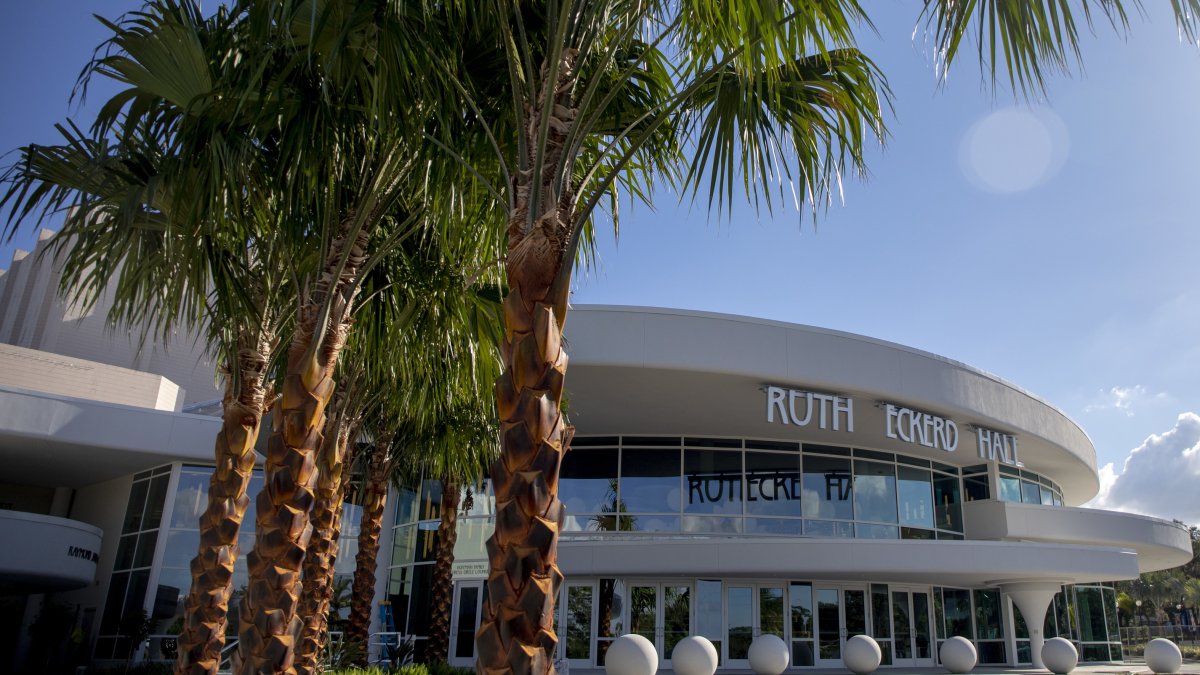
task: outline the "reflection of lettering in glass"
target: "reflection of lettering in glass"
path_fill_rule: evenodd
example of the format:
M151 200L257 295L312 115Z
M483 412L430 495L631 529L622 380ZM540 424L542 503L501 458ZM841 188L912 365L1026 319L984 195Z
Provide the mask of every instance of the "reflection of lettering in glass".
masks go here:
M718 503L724 501L740 501L742 497L742 473L688 474L688 504ZM800 477L790 472L746 472L745 476L746 480L746 501L782 501L799 500L801 496L801 482Z
M825 482L825 501L834 501L832 494L836 488L838 501L845 501L849 499L852 483L851 477L849 471L839 470L832 470L824 474Z

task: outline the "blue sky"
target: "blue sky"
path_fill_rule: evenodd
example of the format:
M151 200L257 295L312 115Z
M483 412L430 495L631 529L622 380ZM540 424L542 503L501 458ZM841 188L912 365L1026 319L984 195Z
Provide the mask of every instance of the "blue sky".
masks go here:
M969 363L1016 383L1062 408L1091 434L1108 488L1102 503L1200 523L1200 420L1184 413L1200 413L1200 291L1196 262L1200 248L1200 134L1194 126L1200 110L1200 48L1180 44L1164 2L1150 1L1148 18L1135 17L1127 40L1102 27L1084 41L1084 73L1050 80L1046 102L1021 104L1003 90L993 95L972 58L961 59L943 87L935 79L931 56L914 28L920 2L867 2L880 36L863 35L862 45L886 73L896 98L886 148L871 152L869 178L846 177L844 197L813 221L788 207L770 214L737 207L726 220L709 216L704 203L678 205L676 197L661 194L653 211L641 205L623 214L620 242L604 238L600 267L579 276L574 302L668 306L734 313L846 330L909 345ZM91 108L70 108L67 100L80 69L105 34L91 12L112 16L138 3L46 0L0 5L0 83L9 94L0 109L0 152L32 142L54 143L53 123L70 114L86 124ZM13 244L0 246L0 267L7 267ZM32 233L28 232L14 244L29 249ZM1178 488L1162 478L1168 469ZM105 98L97 89L89 103Z

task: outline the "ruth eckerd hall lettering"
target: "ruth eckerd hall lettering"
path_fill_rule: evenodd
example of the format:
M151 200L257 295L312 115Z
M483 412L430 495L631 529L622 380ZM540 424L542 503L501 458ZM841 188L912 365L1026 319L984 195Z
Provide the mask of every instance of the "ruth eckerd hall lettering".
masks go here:
M767 386L767 422L774 423L777 415L781 423L804 427L809 426L815 419L817 428L823 430L829 429L831 423L833 431L854 432L853 400L849 397L771 386Z

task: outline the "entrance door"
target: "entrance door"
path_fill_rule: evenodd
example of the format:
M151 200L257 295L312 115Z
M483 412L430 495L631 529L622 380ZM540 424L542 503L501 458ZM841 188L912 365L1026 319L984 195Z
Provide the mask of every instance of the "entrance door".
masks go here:
M929 593L925 590L905 590L892 587L891 592L891 607L893 636L894 664L898 666L919 667L933 667L933 660L930 628Z
M847 639L852 636L867 633L866 589L822 586L818 586L814 588L816 608L815 608L817 644L815 666L826 668L843 668L842 650Z
M727 594L725 656L729 669L749 669L748 655L749 647L754 638L762 634L773 634L787 640L784 628L785 610L785 586L780 584L730 585Z
M630 632L641 635L651 641L658 651L660 663L665 669L671 666L670 656L677 643L691 633L691 612L692 594L690 585L668 583L642 584L635 583L630 586Z
M451 622L452 627L449 660L451 664L457 667L472 667L475 661L475 633L479 624L483 598L483 580L470 580L456 583Z

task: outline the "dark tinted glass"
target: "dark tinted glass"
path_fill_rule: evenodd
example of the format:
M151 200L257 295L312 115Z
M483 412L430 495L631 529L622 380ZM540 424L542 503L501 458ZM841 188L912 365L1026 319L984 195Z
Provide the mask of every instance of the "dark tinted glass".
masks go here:
M680 451L676 449L666 450L635 448L622 449L621 476L619 486L620 512L678 512L680 508Z
M851 463L849 459L805 455L803 467L803 515L807 518L832 519L842 519L849 520L853 518L853 478L851 474Z
M748 451L745 455L746 473L746 510L747 514L775 516L801 516L802 478L800 471L800 456L796 454L786 454L755 452Z
M741 514L743 498L742 469L742 453L717 450L689 450L684 452L684 512L690 513Z
M610 448L601 449L575 449L565 455L561 463L559 489L559 496L570 514L581 514L603 512L616 512L616 496L618 450Z

